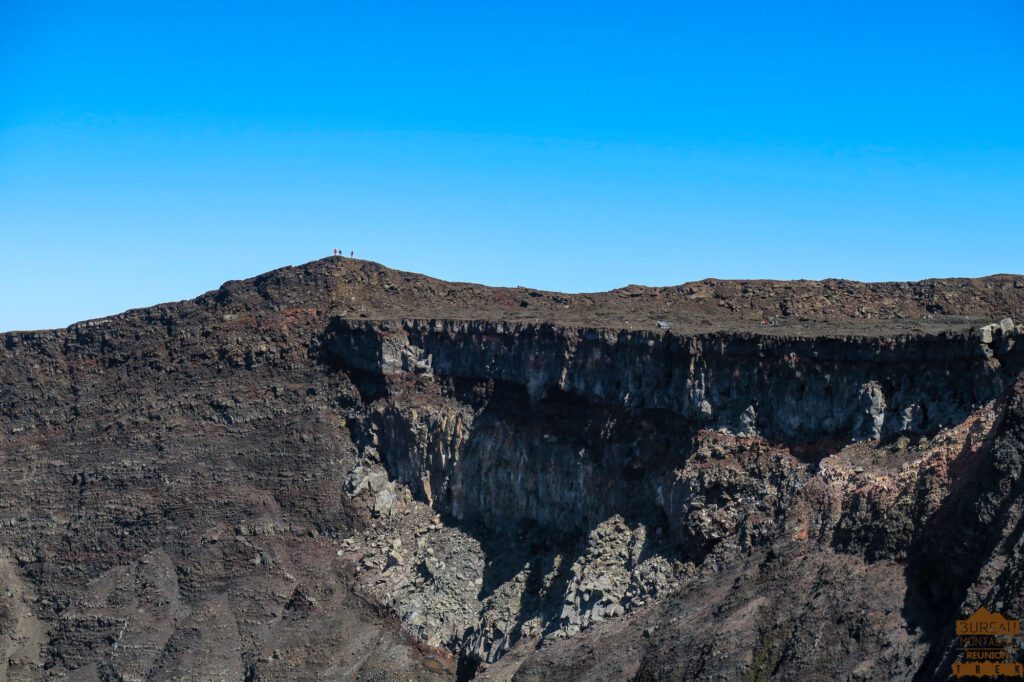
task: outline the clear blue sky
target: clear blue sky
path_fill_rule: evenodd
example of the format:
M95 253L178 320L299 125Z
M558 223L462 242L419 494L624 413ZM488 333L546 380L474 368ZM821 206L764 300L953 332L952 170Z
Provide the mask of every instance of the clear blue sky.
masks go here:
M606 289L631 283L663 285L707 277L905 279L1024 271L1024 2L1006 1L606 3L27 2L0 0L0 330L50 327L201 293L223 282L328 255L334 246L395 267L453 279L574 291Z

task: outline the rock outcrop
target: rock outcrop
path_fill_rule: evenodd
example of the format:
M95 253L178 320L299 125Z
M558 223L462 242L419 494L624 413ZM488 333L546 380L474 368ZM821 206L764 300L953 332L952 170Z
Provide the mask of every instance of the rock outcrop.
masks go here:
M741 679L904 679L948 676L955 655L953 623L979 606L1022 617L1020 533L1024 413L1024 334L1011 318L1024 316L1024 277L897 284L706 282L659 290L631 287L606 294L570 295L445 283L336 257L223 287L202 297L45 332L0 335L0 631L0 669L12 679Z

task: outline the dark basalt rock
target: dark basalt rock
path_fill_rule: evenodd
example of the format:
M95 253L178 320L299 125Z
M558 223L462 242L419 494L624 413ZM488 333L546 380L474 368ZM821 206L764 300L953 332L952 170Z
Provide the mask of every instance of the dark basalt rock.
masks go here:
M449 283L334 257L233 283L201 297L53 330L0 334L0 675L13 679L925 679L948 677L955 655L952 624L980 606L1022 618L1021 474L1024 443L1024 336L1007 318L1024 319L1024 277L898 283L717 281L576 295Z

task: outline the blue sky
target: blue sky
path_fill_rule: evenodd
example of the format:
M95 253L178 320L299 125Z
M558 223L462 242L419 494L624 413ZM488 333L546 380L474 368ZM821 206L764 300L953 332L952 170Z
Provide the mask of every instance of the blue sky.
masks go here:
M573 291L601 290L629 284L668 285L706 277L908 279L1024 272L1024 3L1005 2L373 3L69 3L0 2L0 330L54 327L131 308L195 296L223 282L328 255L334 246L394 267L452 279Z

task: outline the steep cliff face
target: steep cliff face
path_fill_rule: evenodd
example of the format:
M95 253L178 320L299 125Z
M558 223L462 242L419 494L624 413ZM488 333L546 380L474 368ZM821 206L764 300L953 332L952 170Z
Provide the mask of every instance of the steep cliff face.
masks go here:
M226 286L201 298L45 332L0 335L0 592L0 669L15 680L80 676L116 679L274 679L363 677L432 679L925 678L950 674L954 620L980 605L1022 617L1020 546L1024 335L1003 317L1024 314L1024 279L1008 277L908 284L716 282L578 296L449 284L338 258ZM766 310L782 316L777 327L759 324Z
M553 586L560 577L554 564L574 559L575 572L560 585L562 604L535 606L493 631L486 615L468 639L471 654L492 662L519 637L531 614L540 633L575 634L581 627L625 613L700 573L710 557L715 567L788 538L794 530L822 546L870 559L903 560L929 516L939 450L928 441L938 435L969 451L983 447L966 425L990 435L1024 359L1016 332L983 338L976 333L857 338L794 338L723 334L693 337L494 323L418 321L384 324L334 319L323 338L324 361L366 387L350 428L364 457L382 462L389 474L451 522L485 541L495 536L531 545L534 556L550 556L543 568L528 567L523 581ZM505 582L502 551L498 549L491 583ZM602 557L601 534L614 538L612 557Z
M340 365L385 376L407 374L474 382L498 382L523 387L534 405L558 394L632 411L664 410L701 426L760 435L781 441L798 442L856 437L875 438L926 433L960 422L973 406L1004 393L1020 352L1014 352L1016 332L998 335L985 344L976 333L848 338L792 338L737 334L694 336L586 329L568 329L544 325L431 321L381 324L332 320L324 343L329 357Z
M926 437L960 424L979 406L1004 396L1020 369L1022 356L1014 333L981 344L977 334L844 339L760 338L752 334L694 337L465 322L354 323L335 318L323 339L327 362L381 380L364 420L356 423L357 444L380 452L392 475L415 490L422 499L459 520L478 520L491 527L527 520L547 530L581 530L642 498L671 520L681 515L670 473L693 453L696 433L708 430L795 448L810 465L852 441Z

